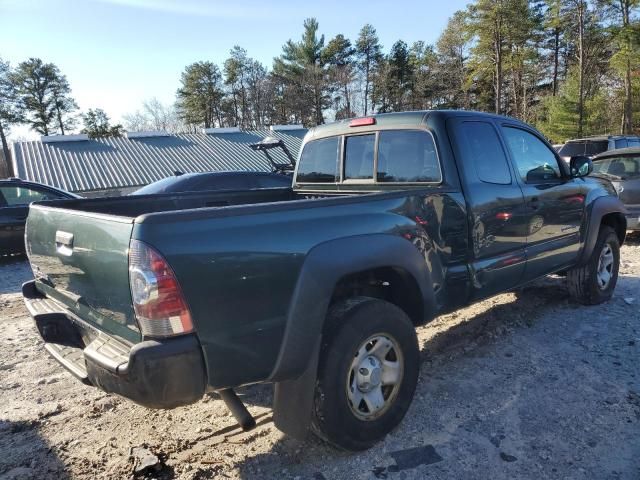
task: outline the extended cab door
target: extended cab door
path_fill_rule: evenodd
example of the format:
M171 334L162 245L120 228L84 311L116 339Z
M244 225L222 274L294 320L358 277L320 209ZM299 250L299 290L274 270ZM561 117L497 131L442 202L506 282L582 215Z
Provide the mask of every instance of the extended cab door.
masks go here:
M526 264L525 250L527 238L525 205L522 192L510 165L496 126L491 119L484 117L475 118L467 116L448 120L447 125L459 167L467 206L472 249L470 265L474 289L472 294L474 299L485 297L510 288L521 282Z
M500 127L521 187L524 195L528 220L526 227L527 236L525 280L530 280L561 269L574 261L579 254L580 242L580 228L584 213L585 196L586 192L583 179L570 178L562 162L553 149L536 132L521 125L504 122Z

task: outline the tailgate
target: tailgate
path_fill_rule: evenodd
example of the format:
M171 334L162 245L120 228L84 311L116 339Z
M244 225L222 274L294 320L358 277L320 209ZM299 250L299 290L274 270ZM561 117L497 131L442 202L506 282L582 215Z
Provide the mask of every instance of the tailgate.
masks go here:
M134 219L123 217L74 211L40 205L31 205L26 227L26 247L36 280L36 288L50 298L66 307L83 320L106 332L116 335L132 343L140 341L140 334L132 308L128 272L128 250Z

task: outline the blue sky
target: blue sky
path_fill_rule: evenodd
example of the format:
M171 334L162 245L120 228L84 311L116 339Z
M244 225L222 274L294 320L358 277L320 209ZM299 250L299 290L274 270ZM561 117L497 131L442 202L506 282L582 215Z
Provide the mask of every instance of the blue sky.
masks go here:
M235 44L245 48L250 56L270 66L274 57L280 54L283 42L301 37L303 19L316 16L326 40L340 32L353 40L364 23L371 23L377 30L385 51L398 39L411 43L419 39L431 43L436 40L452 14L465 6L468 0L429 1L425 0L366 1L326 0L319 2L296 1L214 0L0 0L0 56L14 64L33 56L57 64L70 82L74 95L82 110L98 107L104 109L114 121L120 121L122 115L137 110L144 99L156 97L165 102L173 102L181 71L192 61L209 60L221 64ZM14 134L25 135L25 130L19 129Z

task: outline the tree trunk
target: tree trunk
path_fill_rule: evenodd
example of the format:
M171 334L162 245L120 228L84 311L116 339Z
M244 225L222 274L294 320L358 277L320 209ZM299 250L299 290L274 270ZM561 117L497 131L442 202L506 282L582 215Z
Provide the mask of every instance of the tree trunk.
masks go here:
M628 58L627 61L625 79L625 93L624 116L622 134L633 134L633 116L632 93L632 87L631 68L630 61Z
M364 107L364 116L367 116L368 110L369 93L370 71L370 62L369 58L366 59L365 74L365 84Z
M552 96L557 96L558 86L559 64L560 44L559 39L560 35L560 31L559 27L555 27L554 32L554 59L553 82L553 89Z
M625 77L624 81L625 95L623 114L622 134L631 134L633 130L633 116L632 93L631 62L629 55L631 53L627 53ZM623 29L627 30L629 28L630 20L630 0L620 0L620 6L621 4ZM628 45L628 51L631 52L632 45Z
M501 114L502 81L503 77L502 66L502 40L499 30L499 25L497 23L494 42L495 56L495 114Z
M584 0L578 0L578 29L579 37L578 41L579 43L578 48L579 80L578 118L578 136L583 136L584 112L584 76L585 72L584 51L584 31L585 9L585 4Z
M4 131L2 124L0 122L0 138L2 146L2 150L4 155L4 164L3 168L0 168L0 174L5 173L8 178L14 176L13 165L8 144Z
M58 123L61 131L62 136L63 135L65 135L64 124L62 120L62 117L60 109L58 105L56 103L56 110Z

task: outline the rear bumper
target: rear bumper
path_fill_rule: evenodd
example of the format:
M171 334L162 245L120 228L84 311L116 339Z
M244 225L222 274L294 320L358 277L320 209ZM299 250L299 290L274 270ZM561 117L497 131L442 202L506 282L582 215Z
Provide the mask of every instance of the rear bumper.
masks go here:
M119 394L141 405L151 408L171 408L196 402L203 396L207 384L202 350L195 335L188 335L162 340L147 340L131 346L87 324L45 296L35 288L35 280L23 285L23 295L26 306L34 320L48 352L71 373L84 383L95 386L107 392Z

